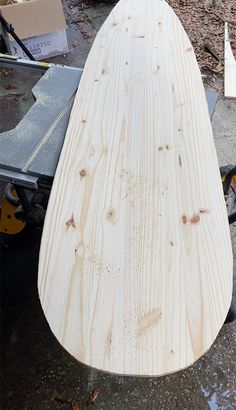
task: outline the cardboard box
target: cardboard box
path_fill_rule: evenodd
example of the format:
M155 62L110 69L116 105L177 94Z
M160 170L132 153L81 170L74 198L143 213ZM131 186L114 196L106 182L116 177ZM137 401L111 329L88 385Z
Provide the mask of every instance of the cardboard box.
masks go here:
M68 46L66 32L66 23L61 3L61 0L31 0L19 3L8 5L6 0L0 0L0 11L4 18L14 27L15 31L18 36L29 50L36 60L40 60L68 52ZM25 59L27 57L23 51L11 36L5 30L3 37L9 52L12 54Z

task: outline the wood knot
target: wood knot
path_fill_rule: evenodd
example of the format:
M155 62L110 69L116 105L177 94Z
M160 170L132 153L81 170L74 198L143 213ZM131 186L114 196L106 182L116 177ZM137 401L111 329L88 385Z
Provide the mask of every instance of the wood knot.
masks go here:
M200 215L195 213L194 213L190 219L189 222L192 224L197 224L200 220ZM186 215L182 215L182 222L185 224L189 223L188 222L188 217Z
M203 214L205 213L209 213L211 211L208 209L204 208L200 208L199 212Z
M79 174L80 174L81 179L87 175L87 173L85 169L82 169Z
M66 224L67 230L68 230L70 226L74 228L76 228L75 219L74 221L74 216L73 213L70 219L66 221L65 226Z
M108 210L106 217L107 215L107 220L113 224L115 224L116 220L116 213L115 209L109 209L109 212Z
M199 214L193 214L193 215L190 220L190 221L192 224L196 224L200 221L200 217Z
M170 148L171 147L167 144L164 146L160 146L159 145L158 150L161 151L164 149L169 150Z

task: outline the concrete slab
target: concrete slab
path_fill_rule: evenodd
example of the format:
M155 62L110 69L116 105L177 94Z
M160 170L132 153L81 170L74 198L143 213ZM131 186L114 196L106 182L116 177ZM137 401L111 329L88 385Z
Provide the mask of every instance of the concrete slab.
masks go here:
M218 159L219 164L220 166L230 164L235 164L236 162L236 136L222 136L215 139L215 143Z
M225 100L222 98L218 100L214 117L212 123L215 140L220 137L230 137L236 140L236 102L232 100ZM236 161L236 150L232 153L234 156L234 161Z

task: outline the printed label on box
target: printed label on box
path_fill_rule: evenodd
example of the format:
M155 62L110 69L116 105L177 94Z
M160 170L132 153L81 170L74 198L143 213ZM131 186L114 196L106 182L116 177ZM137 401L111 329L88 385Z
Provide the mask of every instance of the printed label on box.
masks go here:
M30 52L35 58L37 60L48 58L68 52L68 48L66 32L65 30L61 30L56 32L33 37L22 40L24 44ZM13 55L17 55L20 58L24 59L28 59L25 53L21 48L15 41L10 41L10 50Z

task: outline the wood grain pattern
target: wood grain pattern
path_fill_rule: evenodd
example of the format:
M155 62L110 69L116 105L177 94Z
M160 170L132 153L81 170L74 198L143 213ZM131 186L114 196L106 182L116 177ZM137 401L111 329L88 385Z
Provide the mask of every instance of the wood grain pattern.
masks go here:
M224 321L230 304L232 291L232 253L226 211L209 117L199 70L191 44L175 14L163 0L121 0L112 12L99 32L89 55L75 100L48 207L41 245L39 269L39 293L43 309L52 331L63 346L78 360L96 368L122 374L149 375L162 375L187 367L199 358L213 343Z
M226 98L236 98L236 61L234 57L230 43L228 31L228 25L229 24L225 23L225 37L224 58L225 67L224 80L224 94Z

